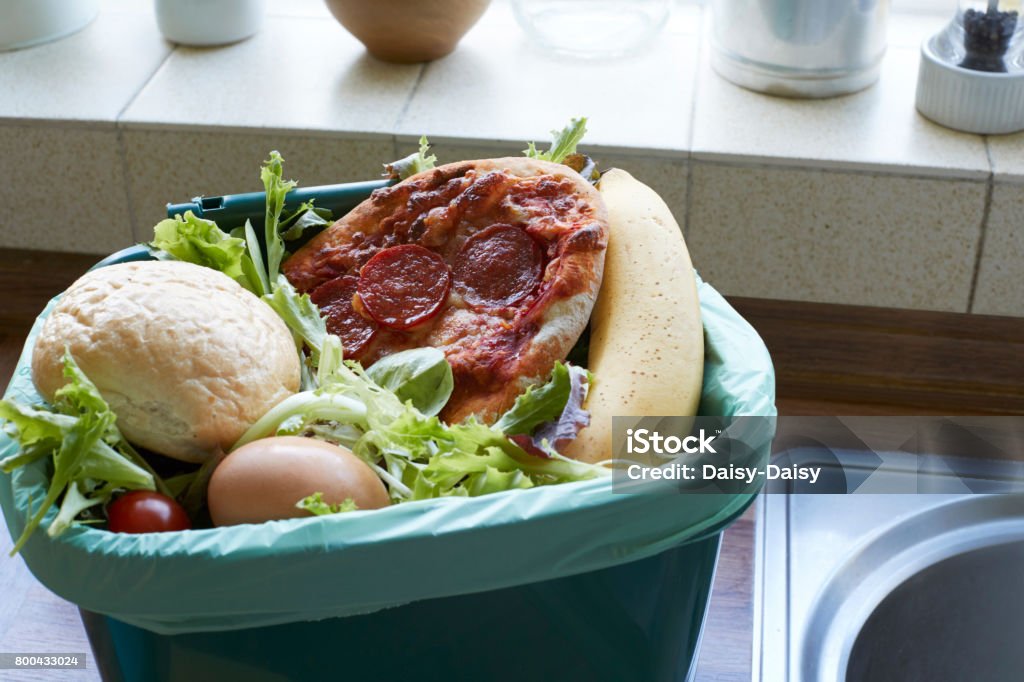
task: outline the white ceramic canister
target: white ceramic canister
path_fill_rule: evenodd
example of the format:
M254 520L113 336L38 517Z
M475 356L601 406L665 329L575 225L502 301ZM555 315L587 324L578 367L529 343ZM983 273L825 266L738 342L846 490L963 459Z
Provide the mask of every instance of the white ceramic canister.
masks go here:
M156 0L156 13L158 26L164 36L172 42L194 46L212 46L233 43L252 36L261 28L266 12L266 0Z

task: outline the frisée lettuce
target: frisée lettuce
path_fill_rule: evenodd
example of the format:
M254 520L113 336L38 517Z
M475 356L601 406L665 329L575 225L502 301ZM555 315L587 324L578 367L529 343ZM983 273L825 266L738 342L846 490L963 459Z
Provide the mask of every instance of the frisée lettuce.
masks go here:
M586 126L587 118L581 117L571 119L569 124L561 130L551 130L552 138L551 148L544 152L538 150L535 143L530 142L527 149L522 152L528 157L558 163L563 163L567 157L576 153L577 146L587 132Z
M429 153L430 145L425 135L420 137L418 151L403 158L385 165L384 175L394 180L403 180L422 171L436 168L437 156Z
M416 349L393 354L388 367L376 375L391 387L380 386L366 369L353 362L340 362L325 373L325 352L318 388L291 396L267 413L242 436L235 448L257 439L274 435L309 435L346 446L376 472L387 485L393 502L448 496L474 496L502 490L587 479L606 474L605 468L568 459L549 447L538 457L511 440L503 430L471 420L451 426L417 408L415 402L433 407L446 403L452 387L437 367L442 365L451 371L443 354L435 349ZM571 393L562 388L571 372L563 365L548 384L521 397L504 421L525 427L530 415L543 415L542 423L562 413ZM404 402L398 395L410 396ZM426 398L432 391L438 395Z
M63 496L58 515L47 528L48 535L55 537L66 531L83 511L109 501L116 490L167 490L145 461L124 438L116 426L116 417L93 383L84 374L69 354L65 352L63 373L68 383L57 391L52 408L26 406L10 400L0 400L0 419L4 420L7 433L21 444L19 452L0 461L0 468L7 474L20 467L44 458L52 459L52 474L46 496L33 513L30 500L30 519L10 552L13 557L39 526L52 506Z

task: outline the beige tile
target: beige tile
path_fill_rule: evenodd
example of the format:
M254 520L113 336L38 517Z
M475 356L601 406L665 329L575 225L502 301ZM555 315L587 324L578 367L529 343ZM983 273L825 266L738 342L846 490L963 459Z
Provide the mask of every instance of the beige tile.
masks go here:
M686 201L687 165L686 160L654 157L639 155L613 154L598 150L591 154L600 169L605 170L615 167L628 171L639 180L655 189L670 208L680 226L684 226ZM438 158L438 164L468 159L489 158L509 155L518 156L522 154L523 144L494 144L483 146L452 144L442 142L433 146L432 151ZM402 157L416 151L417 146L406 142L398 144L396 157ZM580 151L589 151L584 144Z
M182 130L168 131L124 131L136 240L150 240L152 226L165 216L165 204L187 201L198 195L218 195L262 190L260 167L270 150L277 149L285 159L285 176L307 186L373 179L381 174L383 163L394 159L392 141L369 141L321 137L308 137L273 134L224 134Z
M919 49L922 43L936 34L949 24L956 10L955 1L947 10L934 13L890 13L888 31L888 42L891 47L907 47Z
M546 138L550 129L563 127L572 116L589 116L588 143L605 147L678 151L687 149L698 37L663 30L644 53L630 58L587 61L556 56L531 43L519 27L505 3L495 3L454 54L428 65L397 131L407 137L424 133L440 139L478 140L482 143Z
M701 19L702 11L700 0L675 0L672 4L672 10L666 26L666 31L673 34L688 35L699 33L701 28Z
M648 157L605 154L597 153L594 158L602 169L619 168L628 172L638 180L646 184L656 191L669 207L681 229L686 230L686 215L688 168L688 163L681 159L677 160Z
M925 179L770 168L758 169L691 162L691 199L688 236L695 264L707 281L731 295L876 306L966 312L986 190L983 182Z
M526 142L493 142L486 144L469 144L464 142L439 140L435 142L434 138L430 138L431 149L430 153L437 157L437 163L442 164L471 159L493 158L505 156L517 156L521 155L526 146ZM407 140L401 140L396 143L396 158L402 158L418 150L418 143Z
M335 21L330 13L324 0L268 0L267 5L267 10L269 15L294 16L324 18Z
M112 125L118 114L132 99L171 51L171 47L160 35L151 10L130 12L115 4L111 6L104 5L98 18L82 31L61 40L29 48L0 53L0 118L91 121L103 122Z
M982 136L951 131L929 121L915 111L915 94L919 56L919 48L893 46L886 53L879 82L857 94L822 100L803 100L769 96L740 88L717 75L708 65L708 49L703 49L695 108L692 154L695 159L714 161L769 161L774 164L805 165L810 161L819 166L834 169L910 173L919 175L984 178L990 169Z
M1024 185L997 183L994 187L972 312L987 314L1024 316Z
M1024 132L1012 135L989 136L987 140L992 160L993 171L996 181L1024 184Z
M368 56L362 45L335 21L318 18L303 18L269 15L263 29L252 38L225 47L209 48L179 47L121 117L127 127L202 126L221 129L260 129L313 131L326 134L341 131L357 134L392 134L396 120L417 79L422 66L386 64Z
M0 126L0 146L6 171L0 186L0 247L106 254L130 245L132 238L126 195L124 189L125 179L115 131L106 131L35 126Z

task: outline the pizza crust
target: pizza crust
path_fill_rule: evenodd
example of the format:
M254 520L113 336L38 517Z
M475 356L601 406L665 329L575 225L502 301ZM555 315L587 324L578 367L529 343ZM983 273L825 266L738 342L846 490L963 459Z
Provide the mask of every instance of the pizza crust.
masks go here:
M284 273L296 288L307 293L327 281L348 274L357 274L363 263L380 249L414 240L441 253L451 265L469 234L508 220L508 195L521 179L530 182L542 177L553 180L560 188L550 202L551 215L574 219L571 226L563 220L524 222L543 229L555 256L548 259L537 293L511 310L481 312L468 309L453 288L447 307L438 319L407 333L381 330L362 362L367 365L392 352L427 345L444 349L455 372L457 386L441 417L452 424L472 416L489 424L507 409L527 386L546 380L555 362L564 359L587 325L601 283L608 232L608 217L601 194L579 174L565 166L521 156L452 163L419 173L394 186L380 190L311 241L283 264ZM449 221L446 206L463 218ZM417 210L424 202L434 204L423 211Z

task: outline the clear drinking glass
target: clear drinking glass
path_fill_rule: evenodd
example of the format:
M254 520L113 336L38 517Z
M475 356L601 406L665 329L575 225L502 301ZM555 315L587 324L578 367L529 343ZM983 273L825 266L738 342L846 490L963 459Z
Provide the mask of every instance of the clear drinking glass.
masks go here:
M564 54L588 58L601 58L629 54L639 50L651 40L665 24L671 10L671 0L512 0L512 7L518 22L530 38L545 48Z

